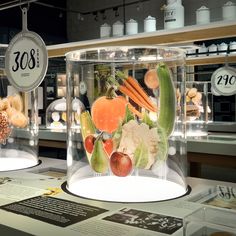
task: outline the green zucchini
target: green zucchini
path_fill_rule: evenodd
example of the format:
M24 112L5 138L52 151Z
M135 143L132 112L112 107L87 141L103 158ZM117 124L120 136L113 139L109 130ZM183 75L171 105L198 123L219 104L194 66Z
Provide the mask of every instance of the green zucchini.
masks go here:
M157 74L159 79L160 99L160 105L158 119L159 126L163 129L166 134L168 138L172 133L174 129L175 122L176 108L176 100L174 84L172 80L171 72L166 64L162 62L160 62L157 67Z

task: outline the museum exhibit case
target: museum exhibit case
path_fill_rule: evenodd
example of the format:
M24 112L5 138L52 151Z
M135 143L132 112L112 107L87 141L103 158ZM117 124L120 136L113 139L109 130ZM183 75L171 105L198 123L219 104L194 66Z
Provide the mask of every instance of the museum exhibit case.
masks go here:
M22 92L22 93L15 91L11 93L7 96L0 99L0 171L6 171L17 170L25 168L33 167L39 163L38 154L38 102L37 89L30 92Z
M212 122L212 104L213 96L211 92L211 84L210 82L200 81L187 81L186 84L186 94L185 92L186 100L186 135L190 137L194 137L205 136L208 134L207 130L207 126L209 122Z
M151 46L124 46L120 47L109 47L85 49L70 52L66 54L67 74L67 154L67 190L72 193L81 197L99 200L121 202L147 202L171 199L185 195L189 189L185 181L187 167L186 162L185 97L185 55L182 50L165 47ZM75 97L74 90L74 74L79 75L79 84L80 92L87 94L90 105L90 109L80 113L80 127L73 127L73 112L72 101ZM78 151L82 138L85 154L82 158ZM181 97L181 101L177 105L177 89ZM179 131L177 135L175 130Z
M235 212L229 209L220 208L202 207L201 208L184 217L184 221L183 234L184 236L193 235L224 235L235 236L236 229L235 225L236 223Z
M55 130L60 129L66 129L66 122L67 118L66 109L66 100L63 96L63 98L55 100L47 107L46 112L46 128ZM77 98L75 97L72 101L72 110L73 122L73 126L78 126L80 125L80 121L79 117L81 113L81 112L85 110L84 104Z

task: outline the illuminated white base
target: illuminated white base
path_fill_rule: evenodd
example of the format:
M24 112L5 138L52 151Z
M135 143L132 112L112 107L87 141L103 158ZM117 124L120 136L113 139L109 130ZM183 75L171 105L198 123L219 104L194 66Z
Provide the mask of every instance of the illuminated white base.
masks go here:
M75 181L67 186L68 190L72 193L81 197L93 199L98 200L108 201L123 202L146 202L166 200L171 199L182 196L187 192L186 188L173 182L161 179L151 177L133 176L124 177L108 176L102 176L100 177L92 177Z
M33 155L27 152L19 150L13 149L0 149L0 171L6 171L17 170L27 168L34 166L38 164L38 158L37 158Z
M189 131L186 133L187 137L196 137L207 136L208 134L209 133L202 131L196 130L194 131Z

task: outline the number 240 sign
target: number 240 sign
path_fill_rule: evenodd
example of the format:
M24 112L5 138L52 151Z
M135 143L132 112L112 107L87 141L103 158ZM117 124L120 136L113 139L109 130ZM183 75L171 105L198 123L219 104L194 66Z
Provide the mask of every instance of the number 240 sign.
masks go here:
M219 95L228 96L236 94L236 69L232 67L226 66L225 66L218 69L213 73L211 78L212 92L216 94L214 95Z

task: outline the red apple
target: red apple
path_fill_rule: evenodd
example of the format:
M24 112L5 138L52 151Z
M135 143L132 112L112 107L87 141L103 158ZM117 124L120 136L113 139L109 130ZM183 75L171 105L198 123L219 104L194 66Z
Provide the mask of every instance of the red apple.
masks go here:
M110 167L114 175L124 177L128 175L131 171L132 169L132 161L128 155L124 153L120 152L113 152L110 158Z
M93 135L89 135L85 138L84 143L85 149L88 153L92 153L94 145L95 140L96 140L94 136Z
M112 139L107 139L103 141L103 146L108 155L109 156L110 156L113 150L113 143Z

